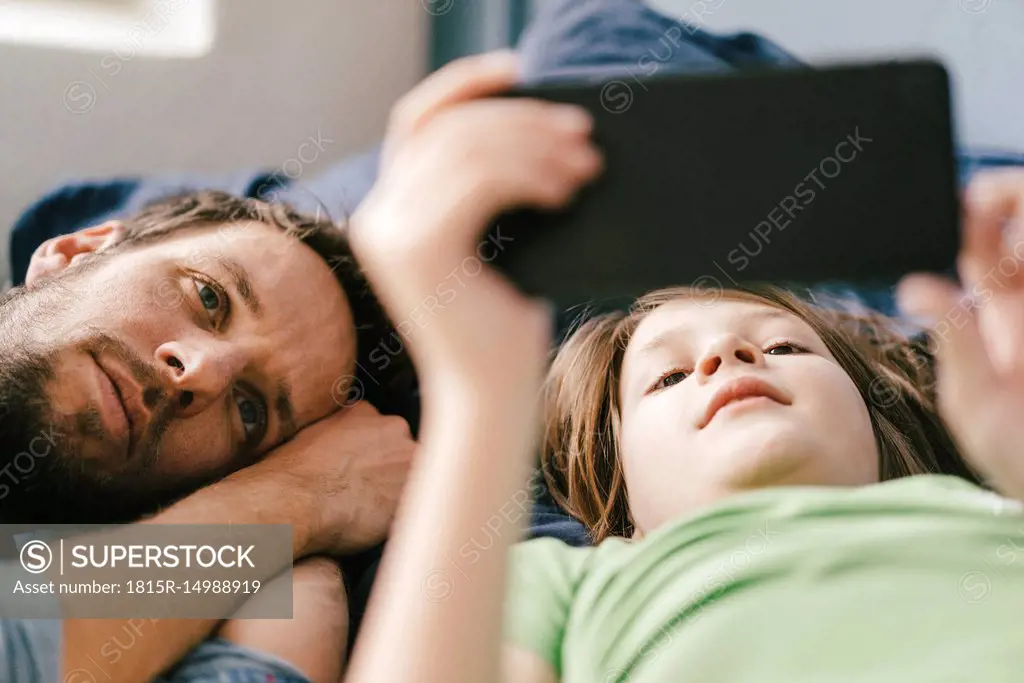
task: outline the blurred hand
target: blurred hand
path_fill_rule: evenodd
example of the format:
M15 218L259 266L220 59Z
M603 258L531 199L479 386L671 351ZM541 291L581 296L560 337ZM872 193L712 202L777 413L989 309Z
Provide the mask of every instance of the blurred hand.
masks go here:
M1024 410L1024 171L980 174L967 190L962 247L957 266L963 289L942 278L928 275L909 276L899 287L899 304L905 312L935 321L935 339L938 345L938 395L941 414L966 457L1002 494L1024 500Z
M550 336L549 311L528 300L476 257L477 247L488 224L507 208L528 206L551 209L562 207L601 169L601 157L589 139L593 121L579 108L522 99L480 99L508 89L516 82L518 61L505 52L458 60L429 77L400 101L392 111L379 180L352 220L352 246L393 320L408 320L415 309L430 311L426 321L409 338L410 353L427 380L439 374L481 382L536 374L534 367L546 352ZM448 302L439 295L446 280L456 295ZM468 260L474 260L473 270L457 271ZM450 278L459 271L458 284Z
M404 418L383 415L367 402L361 401L302 429L294 439L278 447L257 464L249 468L249 476L270 476L287 488L292 487L311 503L310 517L313 537L309 553L347 554L371 547L385 540L395 515L401 493L406 481L416 447Z

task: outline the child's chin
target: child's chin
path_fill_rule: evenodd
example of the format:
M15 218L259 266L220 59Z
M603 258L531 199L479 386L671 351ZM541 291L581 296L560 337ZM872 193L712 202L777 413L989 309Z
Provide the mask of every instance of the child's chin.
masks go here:
M722 443L724 457L721 458L724 474L733 487L741 490L781 485L815 483L802 481L802 473L812 469L816 448L811 447L806 429L802 429L791 421L774 416L749 414L744 416L742 428L738 419L732 427L732 435Z

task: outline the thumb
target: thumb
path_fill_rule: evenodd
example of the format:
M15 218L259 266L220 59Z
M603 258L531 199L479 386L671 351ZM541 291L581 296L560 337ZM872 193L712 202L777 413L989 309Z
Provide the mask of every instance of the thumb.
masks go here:
M944 415L949 422L959 422L975 406L984 406L985 396L996 388L997 376L988 357L985 344L977 321L977 309L970 298L949 280L932 275L916 274L904 278L899 284L897 298L900 309L909 316L930 322L932 340L936 347L939 398L944 412L952 410L956 415Z

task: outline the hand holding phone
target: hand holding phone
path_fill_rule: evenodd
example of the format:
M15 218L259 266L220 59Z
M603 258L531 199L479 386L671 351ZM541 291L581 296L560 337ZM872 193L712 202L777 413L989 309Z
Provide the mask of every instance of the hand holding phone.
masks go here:
M688 284L705 289L755 282L889 284L910 271L946 271L954 262L959 244L957 186L947 73L931 61L808 69L763 70L724 74L666 76L631 85L629 107L608 100L607 84L554 84L522 89L509 95L582 105L595 117L595 140L605 155L605 173L567 209L559 212L517 211L500 218L497 228L510 245L499 253L495 264L528 293L550 299L562 308L588 301L629 300L654 288Z
M502 211L521 204L557 210L600 171L602 162L590 139L593 122L584 109L536 100L511 100L485 96L506 90L516 78L516 62L488 55L458 61L427 78L398 104L392 116L381 177L352 220L351 238L354 252L399 332L403 334L424 386L433 385L430 378L443 378L439 383L484 384L539 381L551 333L547 312L487 266L488 252L508 247L484 234L490 221ZM530 386L525 394L532 397L537 387Z

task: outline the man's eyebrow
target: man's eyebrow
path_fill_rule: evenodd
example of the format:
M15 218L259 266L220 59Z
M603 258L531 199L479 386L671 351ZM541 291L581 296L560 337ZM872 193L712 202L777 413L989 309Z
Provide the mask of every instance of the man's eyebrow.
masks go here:
M251 313L256 318L260 318L262 314L262 304L254 290L247 272L241 264L229 257L217 256L218 261L221 265L231 276L237 292Z
M291 387L287 381L282 380L278 385L277 390L277 395L274 401L274 407L277 414L279 423L278 436L276 443L283 443L292 439L297 432L297 429L294 416L294 408L290 397Z

